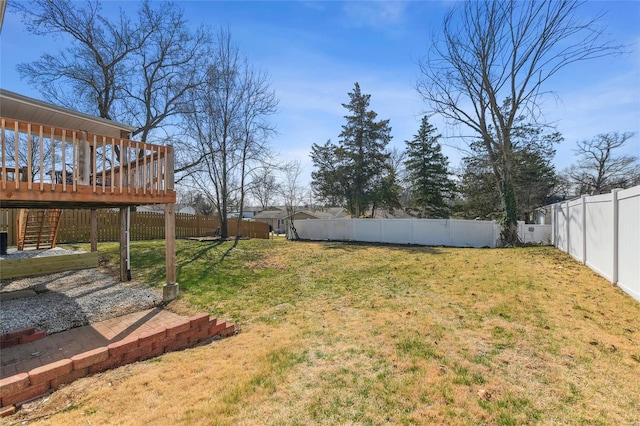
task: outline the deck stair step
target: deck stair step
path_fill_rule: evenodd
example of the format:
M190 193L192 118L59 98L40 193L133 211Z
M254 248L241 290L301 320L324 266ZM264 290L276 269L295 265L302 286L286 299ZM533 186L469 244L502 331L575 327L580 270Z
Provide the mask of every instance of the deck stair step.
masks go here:
M56 238L58 233L60 222L60 217L62 213L62 209L21 209L18 219L18 227L19 231L18 238L18 250L21 251L29 247L33 247L37 249L46 248L54 248L56 245Z

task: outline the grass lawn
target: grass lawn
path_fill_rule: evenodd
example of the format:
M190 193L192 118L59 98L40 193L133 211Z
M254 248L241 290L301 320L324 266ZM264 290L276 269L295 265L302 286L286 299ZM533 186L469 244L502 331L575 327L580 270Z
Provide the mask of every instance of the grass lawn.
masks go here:
M235 249L231 243L180 241L176 244L180 298L169 306L179 311L206 312L238 323L242 332L233 337L79 380L56 392L32 412L14 416L14 420L36 416L41 424L171 424L200 425L418 424L511 425L534 424L637 424L640 420L640 304L562 252L549 247L506 249L467 249L362 245L330 242L294 242L279 239L241 241ZM133 278L161 288L164 277L164 241L132 243ZM117 244L102 245L100 251L110 264L117 261Z

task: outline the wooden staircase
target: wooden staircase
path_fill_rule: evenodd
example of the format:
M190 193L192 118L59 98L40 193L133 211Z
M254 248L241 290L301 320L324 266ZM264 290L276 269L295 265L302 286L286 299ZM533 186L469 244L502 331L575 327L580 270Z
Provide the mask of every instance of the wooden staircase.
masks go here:
M56 245L56 239L58 232L60 221L60 217L62 213L62 209L21 209L18 220L18 227L19 231L18 236L17 249L21 251L28 247L35 247L36 249L47 248L54 248Z

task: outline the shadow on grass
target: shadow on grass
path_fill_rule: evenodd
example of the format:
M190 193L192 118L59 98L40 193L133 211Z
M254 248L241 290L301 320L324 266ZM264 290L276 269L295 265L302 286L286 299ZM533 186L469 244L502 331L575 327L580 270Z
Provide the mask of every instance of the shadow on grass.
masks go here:
M205 242L180 240L176 245L176 274L179 282L182 275L186 272L188 279L202 280L209 277L211 271L220 267L238 245L237 241L229 240L203 241ZM165 280L166 276L163 247L151 242L137 242L132 247L132 271L138 271L136 278L148 283L160 284ZM117 262L116 254L109 253L103 256L104 263L108 264ZM201 271L201 276L193 276L193 271ZM205 267L197 264L206 263Z
M192 247L188 244L184 245L178 250L176 254L179 259L184 259L177 266L177 275L179 276L183 268L188 266L206 257L210 259L209 263L210 267L207 271L216 266L221 264L225 259L237 246L237 239L225 250L217 250L228 241L217 241L206 245L192 253L190 249ZM214 251L217 253L212 253Z
M342 241L336 240L289 240L292 242L301 244L308 243L319 243L323 244L323 248L327 250L334 250L353 251L372 248L373 247L383 247L392 250L412 252L418 251L431 254L443 254L442 252L443 246L427 246L411 244L399 244L375 242Z
M180 250L179 248L176 254L184 255L188 254L190 256L189 259L182 262L183 265L187 265L195 262L208 255L212 250L216 249L224 243L221 241L217 241L203 247L192 254L188 253L190 246L185 244ZM228 254L233 247L231 247L223 252L219 260L214 262L214 265L221 262Z

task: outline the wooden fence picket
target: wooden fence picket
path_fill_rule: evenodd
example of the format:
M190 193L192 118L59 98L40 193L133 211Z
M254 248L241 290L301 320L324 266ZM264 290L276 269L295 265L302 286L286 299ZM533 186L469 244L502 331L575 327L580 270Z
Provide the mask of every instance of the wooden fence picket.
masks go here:
M57 238L57 244L84 242L90 242L90 210L70 209L65 209L60 219L60 226ZM176 238L205 237L213 237L220 226L220 220L214 216L195 215L178 213L175 220ZM164 212L136 212L131 212L130 240L135 241L157 239L164 239ZM98 242L111 242L118 241L120 230L118 214L117 210L98 209ZM18 213L18 209L0 209L0 231L8 232L8 246L15 246L17 242L16 228ZM244 237L269 239L269 225L265 223L252 221L242 221L241 233ZM237 219L228 219L229 235L235 235Z

